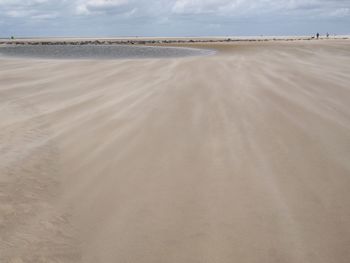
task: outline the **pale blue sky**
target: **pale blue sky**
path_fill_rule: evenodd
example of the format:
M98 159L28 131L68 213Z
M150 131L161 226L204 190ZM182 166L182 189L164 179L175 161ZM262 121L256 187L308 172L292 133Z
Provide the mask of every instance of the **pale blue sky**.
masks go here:
M195 36L262 35L309 35L318 32L336 34L350 34L350 0L147 0L9 0L0 0L0 37L7 37L11 35L20 36L135 36Z

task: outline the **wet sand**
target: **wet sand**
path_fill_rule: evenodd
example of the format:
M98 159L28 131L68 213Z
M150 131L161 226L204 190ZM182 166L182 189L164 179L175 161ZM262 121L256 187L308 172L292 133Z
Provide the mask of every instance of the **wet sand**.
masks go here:
M233 263L278 263L300 262L311 263L350 263L350 41L344 40L252 43L190 44L184 46L212 48L219 51L215 56L182 58L102 61L94 60L85 61L18 59L0 58L0 262L23 263L57 262L110 263L120 262L161 263Z

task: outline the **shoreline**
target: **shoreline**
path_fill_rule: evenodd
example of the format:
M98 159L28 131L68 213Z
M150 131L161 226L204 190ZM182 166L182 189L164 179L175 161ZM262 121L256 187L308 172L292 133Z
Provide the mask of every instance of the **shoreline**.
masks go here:
M275 42L279 41L284 42L301 41L342 40L349 40L350 36L340 36L338 37L320 37L318 40L314 37L251 37L253 38L245 37L205 38L115 38L117 39L109 38L91 38L86 39L82 38L55 38L49 39L51 38L17 39L0 39L0 46L3 45L146 45L169 44L173 44L210 43L214 44L219 43L255 42Z

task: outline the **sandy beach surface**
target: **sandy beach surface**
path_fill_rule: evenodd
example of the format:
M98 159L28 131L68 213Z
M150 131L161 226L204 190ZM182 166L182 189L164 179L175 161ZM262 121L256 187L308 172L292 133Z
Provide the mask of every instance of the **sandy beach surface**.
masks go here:
M187 44L192 46L219 50L214 56L167 59L90 60L0 59L0 263L211 263L349 263L350 257L350 40L345 40L253 43Z

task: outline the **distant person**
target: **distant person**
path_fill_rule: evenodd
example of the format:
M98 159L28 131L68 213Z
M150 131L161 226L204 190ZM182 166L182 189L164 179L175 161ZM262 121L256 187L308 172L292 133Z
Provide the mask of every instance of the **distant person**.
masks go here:
M328 34L327 32L326 37L329 38L329 33Z
M14 38L14 36L11 36L12 41Z
M318 32L316 35L317 40L318 39L319 39L320 34Z

